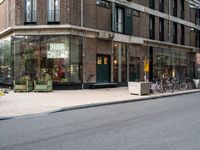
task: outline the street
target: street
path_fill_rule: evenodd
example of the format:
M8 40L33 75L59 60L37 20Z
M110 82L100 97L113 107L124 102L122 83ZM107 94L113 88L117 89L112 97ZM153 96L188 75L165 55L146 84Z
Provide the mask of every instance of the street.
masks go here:
M9 120L0 121L0 150L195 150L200 149L200 93L194 93L185 95L156 99L112 105L88 108L49 114L18 118Z

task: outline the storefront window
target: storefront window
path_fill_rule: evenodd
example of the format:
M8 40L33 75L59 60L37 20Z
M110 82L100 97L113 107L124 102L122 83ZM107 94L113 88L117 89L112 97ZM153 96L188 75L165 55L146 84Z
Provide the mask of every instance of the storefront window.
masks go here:
M153 70L154 78L160 78L166 75L170 77L174 77L180 79L181 79L187 76L191 76L191 72L194 72L192 58L192 54L188 52L171 49L164 49L154 48L153 53Z
M12 75L13 77L12 68L12 62L13 58L12 60L11 46L10 37L5 39L0 40L0 83L7 84L11 84L12 82Z
M24 36L20 37L20 36L13 37L15 57L15 65L14 69L15 75L15 79L19 79L21 76L28 75L32 79L36 79L40 78L44 73L48 73L51 76L54 83L70 83L74 82L77 83L81 82L81 71L80 66L82 65L81 38L77 37L63 36Z

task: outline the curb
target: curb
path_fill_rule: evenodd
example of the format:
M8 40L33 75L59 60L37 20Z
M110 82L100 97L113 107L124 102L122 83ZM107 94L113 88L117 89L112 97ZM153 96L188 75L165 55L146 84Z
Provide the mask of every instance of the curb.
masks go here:
M49 111L36 114L32 114L17 116L6 116L0 117L0 121L10 120L13 119L17 119L29 117L33 116L40 116L44 115L57 113L67 111L77 110L82 109L94 107L106 106L113 105L122 104L126 103L137 102L149 100L153 100L161 98L172 97L182 95L191 94L200 92L200 90L193 90L189 91L185 91L180 93L181 92L175 93L169 93L161 95L155 95L147 97L140 98L134 99L116 101L110 102L96 103L81 105L74 106L61 108L56 110Z

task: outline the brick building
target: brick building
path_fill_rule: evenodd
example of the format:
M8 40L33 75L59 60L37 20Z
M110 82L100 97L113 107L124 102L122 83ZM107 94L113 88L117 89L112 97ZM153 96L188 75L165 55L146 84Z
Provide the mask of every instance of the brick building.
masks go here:
M81 87L84 83L84 87L94 83L110 83L115 82L126 86L127 81L139 81L144 80L144 76L149 80L166 75L173 77L182 77L189 76L195 78L200 78L200 68L196 58L200 50L200 9L199 11L200 2L191 0L89 0L0 0L0 83L9 84L25 75L33 79L40 78L44 72L48 72L51 76L55 87L69 88L74 87ZM147 66L143 65L147 62Z

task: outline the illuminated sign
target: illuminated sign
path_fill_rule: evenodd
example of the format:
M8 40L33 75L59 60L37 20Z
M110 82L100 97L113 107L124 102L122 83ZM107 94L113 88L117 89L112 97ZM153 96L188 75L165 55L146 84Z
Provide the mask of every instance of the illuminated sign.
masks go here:
M49 48L47 52L47 58L68 58L69 56L69 48L67 43L67 45L64 43L50 43L49 46Z

